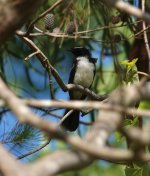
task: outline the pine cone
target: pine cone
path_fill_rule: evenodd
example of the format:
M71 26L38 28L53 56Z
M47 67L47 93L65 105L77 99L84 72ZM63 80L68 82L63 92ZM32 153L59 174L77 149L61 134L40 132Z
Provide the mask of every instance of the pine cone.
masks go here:
M127 22L129 18L129 15L125 12L120 12L120 15L119 15L121 19L122 22Z
M111 19L112 24L116 24L120 22L121 20L120 16L112 16Z
M45 27L45 29L49 30L53 30L54 28L54 23L55 19L53 14L47 14L44 19Z
M119 43L121 40L121 35L119 34L115 34L114 38L114 42Z
M67 26L66 33L69 34L73 34L76 30L75 23L74 22L70 22Z

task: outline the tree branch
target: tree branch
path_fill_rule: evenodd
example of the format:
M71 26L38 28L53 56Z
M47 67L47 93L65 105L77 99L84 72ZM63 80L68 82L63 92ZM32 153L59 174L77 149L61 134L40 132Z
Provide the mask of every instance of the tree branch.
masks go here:
M2 175L7 176L21 176L21 172L22 173L24 172L24 168L23 165L22 165L18 162L16 160L8 151L7 152L5 148L4 150L4 148L0 143L0 157L1 155L0 160L0 176L2 172Z
M123 2L125 1L117 0L109 0L105 1L103 0L103 2L109 6L112 6L122 11L126 12L126 13L134 16L140 19L142 19L148 23L150 23L150 14L145 12L141 12L143 11L133 6L128 3Z
M132 150L128 150L116 149L109 147L107 147L107 141L109 137L113 132L122 128L122 123L124 119L121 112L114 112L110 111L102 110L98 114L97 120L93 125L91 129L87 134L84 140L77 137L71 136L59 128L55 125L41 118L30 111L23 102L12 93L3 82L0 78L0 96L6 104L15 114L20 122L32 125L33 126L46 132L50 137L54 137L58 139L61 139L75 147L77 151L72 150L68 151L71 157L75 157L73 161L65 160L65 164L61 163L61 166L59 164L61 157L52 158L58 154L47 157L49 158L44 157L42 161L38 160L35 164L31 164L27 166L28 171L26 170L29 174L27 175L36 175L38 170L40 174L44 168L46 175L50 175L64 171L74 168L80 168L85 166L91 163L95 159L104 159L110 161L132 161L136 159L137 155L137 151ZM150 84L139 84L130 87L116 90L109 98L109 102L115 105L121 104L125 106L128 106L134 102L140 99L150 99ZM150 160L150 155L143 153L140 156L138 153L138 158L142 161L143 159ZM147 142L146 144L150 143L149 138L147 138L147 134L142 131L140 136L144 135ZM54 170L49 169L50 166L48 161L51 161L51 163L54 167L55 165ZM142 138L142 141L139 136L139 140L138 144L144 144ZM80 155L83 155L86 159L85 161L81 159ZM41 167L33 167L39 165L37 164L40 163ZM82 161L82 165L78 162L79 160ZM37 169L41 168L40 171ZM60 167L55 167L59 165ZM31 167L33 169L28 169ZM73 155L76 153L76 156ZM67 152L61 153L63 154Z

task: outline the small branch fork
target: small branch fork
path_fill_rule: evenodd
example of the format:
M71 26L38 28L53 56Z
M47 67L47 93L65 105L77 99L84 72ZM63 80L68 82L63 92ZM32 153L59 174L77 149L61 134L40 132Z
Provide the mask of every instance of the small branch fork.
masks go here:
M27 56L24 60L26 61L30 59L32 57L40 53L40 51L38 50L34 52Z
M50 63L48 59L40 49L35 45L33 41L26 37L23 37L23 39L27 44L33 51L34 52L25 59L32 57L30 56L36 55L39 60L45 69L47 70L49 77L51 77L51 73L53 75L58 84L62 90L66 92L67 91L77 89L75 90L79 90L87 95L93 99L100 100L100 101L104 100L107 96L106 95L100 96L102 95L98 95L86 88L84 88L81 86L69 84L67 85L63 82L57 71Z

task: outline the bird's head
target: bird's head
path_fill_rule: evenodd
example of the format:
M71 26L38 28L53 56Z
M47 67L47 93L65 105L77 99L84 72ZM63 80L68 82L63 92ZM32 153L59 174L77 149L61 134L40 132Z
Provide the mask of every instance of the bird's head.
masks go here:
M88 49L84 47L75 47L69 50L72 54L73 52L73 55L77 57L82 56L88 56L90 59L91 55Z
M78 57L82 57L80 56L84 57L84 56L88 58L90 61L91 62L96 63L97 62L97 58L92 58L90 53L88 49L84 47L75 47L69 50L76 58Z

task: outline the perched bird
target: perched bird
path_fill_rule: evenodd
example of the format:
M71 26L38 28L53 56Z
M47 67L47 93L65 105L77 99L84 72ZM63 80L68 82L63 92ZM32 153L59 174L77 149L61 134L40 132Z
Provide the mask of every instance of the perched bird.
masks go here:
M80 85L86 88L90 88L93 82L95 74L95 64L97 60L97 59L91 57L89 50L83 47L76 47L70 50L74 56L74 60L72 70L71 70L68 83L78 85ZM79 125L79 113L81 113L77 110L74 110L68 117L61 122L61 126L70 131L75 131ZM86 98L86 95L81 92L77 90L70 90L69 92L70 100L82 100ZM67 114L69 110L66 110L64 114L65 115Z

